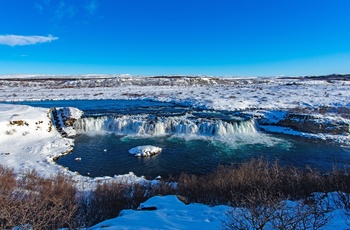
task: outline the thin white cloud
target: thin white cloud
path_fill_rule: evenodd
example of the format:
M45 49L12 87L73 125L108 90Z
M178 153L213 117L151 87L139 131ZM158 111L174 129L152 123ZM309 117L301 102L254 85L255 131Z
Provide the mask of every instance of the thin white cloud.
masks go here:
M40 43L44 43L53 41L58 39L58 37L55 37L51 35L45 36L30 36L12 35L0 35L0 45L15 46L19 46L32 45Z

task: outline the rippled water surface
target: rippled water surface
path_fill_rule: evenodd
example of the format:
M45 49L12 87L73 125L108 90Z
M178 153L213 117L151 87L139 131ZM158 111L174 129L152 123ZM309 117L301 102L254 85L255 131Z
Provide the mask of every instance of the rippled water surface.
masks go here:
M59 159L58 163L68 167L73 171L77 171L84 175L98 176L107 175L111 176L133 172L137 175L143 175L152 178L158 175L165 176L187 172L199 174L204 174L213 170L220 164L236 164L247 160L253 157L263 156L267 159L273 160L277 159L283 164L291 164L299 166L310 165L314 167L320 167L324 169L330 169L334 163L341 165L344 161L349 162L349 152L337 146L326 144L307 142L297 139L290 139L287 137L279 137L273 141L277 142L271 145L262 143L251 144L242 142L234 146L217 141L199 140L186 140L181 138L171 137L143 138L133 138L118 136L112 133L103 135L98 134L94 135L81 134L76 137L76 144L75 151L71 154ZM150 145L160 146L164 150L159 154L155 156L144 158L138 158L128 153L129 149L139 145ZM82 158L81 162L75 162L74 158Z

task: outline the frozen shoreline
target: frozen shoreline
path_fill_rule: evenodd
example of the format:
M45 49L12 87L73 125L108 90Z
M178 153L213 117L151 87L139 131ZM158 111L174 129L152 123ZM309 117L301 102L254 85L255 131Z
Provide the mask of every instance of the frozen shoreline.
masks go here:
M59 174L63 174L72 178L77 184L78 188L82 188L86 189L93 188L99 181L110 180L115 180L124 181L128 183L152 183L152 181L148 181L142 177L138 177L131 172L124 175L117 175L114 177L102 177L92 178L85 176L80 176L78 173L70 171L66 168L55 163L54 159L72 151L74 144L74 139L63 137L61 131L57 130L52 122L52 110L43 108L32 107L23 105L4 104L0 104L0 164L13 169L15 173L19 176L24 173L35 169L42 177L48 178ZM81 111L74 108L64 108L61 113L65 113L68 119L77 119L82 115ZM61 116L56 120L60 121L62 129L68 136L74 135L74 130L70 127L65 125L65 122Z

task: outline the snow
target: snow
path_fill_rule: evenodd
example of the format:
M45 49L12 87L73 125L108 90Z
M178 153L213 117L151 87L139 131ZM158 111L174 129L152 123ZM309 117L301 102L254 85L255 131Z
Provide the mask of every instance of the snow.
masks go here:
M220 229L222 224L221 220L226 216L223 214L229 210L229 206L217 206L211 207L201 204L192 204L186 205L175 196L171 195L167 196L155 196L140 205L139 210L123 210L120 215L116 218L104 221L92 227L91 229L106 229L110 230L115 229L172 229L187 229L191 230L196 229ZM145 211L141 210L141 207L156 207L158 210L150 211Z
M265 125L261 125L260 128L264 131L272 133L277 133L286 134L290 135L303 137L307 138L311 138L323 140L336 143L343 145L350 145L350 141L349 136L339 135L324 134L320 133L316 134L309 133L297 131L287 127Z
M315 108L323 106L334 107L349 107L350 91L350 81L339 80L335 81L328 81L324 79L317 80L302 78L257 78L245 79L229 78L231 79L202 77L162 78L117 76L91 77L86 76L78 78L73 76L68 79L57 76L46 76L50 79L39 78L35 80L31 79L27 81L22 78L6 80L1 80L0 101L43 100L48 100L91 99L147 99L170 102L175 102L180 104L211 109L235 111L249 109L279 110L289 108Z
M78 187L89 189L94 187L99 181L108 180L114 180L123 181L129 183L153 183L153 181L148 181L142 177L138 177L132 173L124 175L117 175L113 177L103 177L93 178L81 176L77 173L71 171L55 163L54 159L60 156L68 153L73 150L74 144L74 139L69 138L65 138L53 127L51 117L51 109L37 108L23 105L3 104L0 103L0 164L14 169L15 173L20 174L34 169L42 176L47 178L59 174L59 173L70 177L76 182ZM77 119L82 115L81 111L74 108L63 108L62 111L67 117ZM63 130L69 131L72 127L67 127L62 122ZM78 161L84 159L77 159Z
M57 115L57 119L55 119L56 124L55 125L60 127L61 129L62 127L62 132L64 132L68 137L72 137L76 135L76 132L72 126L66 125L64 119L73 119L74 121L80 118L83 114L83 112L76 108L55 108L51 110L51 112L55 117L55 113Z
M280 121L286 116L287 112L285 111L272 110L270 111L263 111L263 112L259 114L259 112L254 115L258 115L262 116L270 122L270 124L276 124Z
M213 206L209 206L201 204L185 204L172 194L167 196L155 196L140 205L137 210L123 210L118 217L104 221L90 228L94 230L101 229L106 229L110 230L117 229L142 229L146 230L151 229L190 229L220 229L224 226L223 224L227 219L227 212L231 211L239 213L238 209L232 209L231 207L223 205ZM342 215L342 210L336 209L328 214L331 218L331 219L323 229L349 229ZM297 205L297 201L287 201L288 211L291 211ZM157 209L155 210L142 210L142 208L146 208ZM329 194L327 198L330 199L333 194ZM265 229L272 229L268 225Z
M345 123L350 124L349 112L350 106L350 80L339 80L292 78L252 78L248 79L232 78L190 77L168 78L134 77L127 75L42 76L32 75L1 75L0 80L0 102L41 100L100 99L143 99L170 102L199 108L232 111L249 111L256 116L262 116L276 124L285 116L285 111L293 109L302 110L307 110L317 113L318 108L332 108L337 112L316 114L326 122L330 120L341 120ZM102 180L122 180L128 183L149 183L144 178L136 176L132 173L110 177L91 178L78 175L54 163L53 159L72 150L75 140L63 136L52 126L49 109L0 103L0 164L13 168L17 174L27 170L36 169L42 176L47 177L61 173L71 176L84 189ZM157 211L124 210L119 217L105 221L93 227L93 229L214 229L221 227L221 220L225 219L224 213L228 210L228 206L219 206L211 207L199 204L185 205L174 196L154 197L145 202L143 206L157 206ZM295 135L319 138L349 145L350 135L311 134L299 132L289 128L268 125L260 127L270 132L278 132ZM345 229L346 226L335 210L333 221L327 229ZM73 108L62 108L59 113L77 119L82 115L81 111ZM60 124L68 136L75 135L74 130L59 120ZM144 146L130 152L147 151Z
M71 139L62 138L58 132L52 127L48 109L36 108L25 106L17 106L4 104L0 104L0 153L9 153L0 156L1 160L1 164L15 169L16 172L35 169L46 176L57 173L62 170L59 166L52 164L52 159L56 156L68 151L73 147L73 140Z
M129 150L129 153L135 155L137 157L148 157L153 155L158 154L162 151L162 148L154 146L148 145L144 145L146 146L138 146L133 148Z

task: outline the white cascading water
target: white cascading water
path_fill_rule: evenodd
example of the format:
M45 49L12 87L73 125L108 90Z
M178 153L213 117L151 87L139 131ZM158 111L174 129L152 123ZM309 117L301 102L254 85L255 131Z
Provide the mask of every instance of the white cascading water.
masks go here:
M127 115L119 117L110 117L106 116L98 117L88 117L80 119L73 125L77 133L112 132L121 135L155 136L172 135L183 135L217 137L226 137L238 134L252 134L257 133L256 125L254 119L252 119L245 121L235 121L229 122L216 119L207 119L184 116L162 117L158 117L142 115Z

